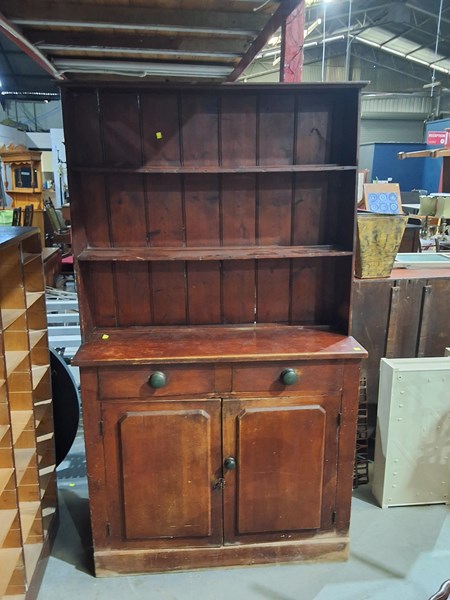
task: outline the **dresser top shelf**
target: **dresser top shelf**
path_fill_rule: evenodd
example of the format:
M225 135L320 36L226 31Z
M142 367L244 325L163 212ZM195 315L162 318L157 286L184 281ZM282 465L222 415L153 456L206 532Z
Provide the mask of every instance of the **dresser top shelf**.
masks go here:
M143 165L125 167L120 165L110 165L90 166L76 165L72 167L72 171L90 173L100 173L127 174L131 173L144 174L233 174L270 173L290 173L336 171L357 171L357 165L317 164L283 164L281 165L270 165L226 166L220 165L200 166L174 165L152 166L141 166Z
M300 326L250 325L233 326L211 326L110 329L94 330L91 335L75 356L73 364L79 366L97 366L130 364L135 365L152 363L247 362L255 360L288 360L361 359L367 356L366 351L351 337L328 331Z

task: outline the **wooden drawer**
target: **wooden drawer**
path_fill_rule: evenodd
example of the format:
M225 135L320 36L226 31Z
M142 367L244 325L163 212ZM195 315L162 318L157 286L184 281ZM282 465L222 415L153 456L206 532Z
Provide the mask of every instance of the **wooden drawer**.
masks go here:
M341 391L343 382L343 365L334 361L314 362L307 361L287 362L283 362L241 365L233 367L232 392L265 392L282 394L295 392L313 394ZM286 385L282 383L281 378L283 372L289 369L294 370L298 378L297 382Z
M119 367L99 368L98 373L99 394L100 398L142 398L170 396L193 394L211 394L215 387L215 371L213 365L199 366L153 365L134 367ZM156 372L164 373L166 381L164 387L154 388L149 383L149 378Z

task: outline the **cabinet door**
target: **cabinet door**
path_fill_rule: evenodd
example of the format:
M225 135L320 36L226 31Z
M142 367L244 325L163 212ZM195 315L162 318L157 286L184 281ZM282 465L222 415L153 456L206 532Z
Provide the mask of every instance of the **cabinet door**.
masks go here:
M308 530L328 529L332 528L335 497L337 457L338 414L341 396L264 399L239 401L224 400L224 517L226 542L290 539L305 535ZM234 466L232 461L226 462L230 457L235 459L235 469L226 469L227 465Z
M110 541L114 547L166 547L191 545L216 545L222 542L221 486L215 486L221 465L220 400L206 400L202 401L128 402L104 402L103 410L106 484L108 492Z

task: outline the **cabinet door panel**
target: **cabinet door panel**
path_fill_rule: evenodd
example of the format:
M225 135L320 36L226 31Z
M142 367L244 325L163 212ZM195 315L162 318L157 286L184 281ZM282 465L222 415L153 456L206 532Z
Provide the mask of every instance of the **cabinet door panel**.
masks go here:
M238 465L235 471L225 471L225 541L247 541L251 538L279 539L286 532L298 532L331 527L334 507L337 457L337 416L340 396L295 398L278 399L274 407L274 400L236 401L224 401L224 456L233 455Z
M220 446L220 401L188 402L172 402L145 404L132 402L108 405L104 410L106 461L108 465L107 476L110 495L113 500L111 507L111 534L115 539L130 543L145 540L147 545L152 541L165 540L164 545L208 544L221 542L221 522L220 491L214 490L215 474L221 463Z

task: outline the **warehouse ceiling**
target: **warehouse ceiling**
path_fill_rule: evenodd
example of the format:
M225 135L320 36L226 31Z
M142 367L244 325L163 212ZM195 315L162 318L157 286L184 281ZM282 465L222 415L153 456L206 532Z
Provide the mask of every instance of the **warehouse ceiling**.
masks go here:
M31 0L0 0L0 23L2 52L1 77L4 89L13 90L48 91L50 77L58 80L96 78L144 78L160 80L217 81L235 80L300 1L298 0L43 0L38 2ZM23 53L40 66L39 74L50 76L37 83L36 68L25 60ZM13 50L10 41L17 46Z
M297 0L41 0L0 0L0 77L3 92L32 97L34 93L56 93L55 81L67 79L110 78L195 81L232 81L238 78L267 68L269 56L275 72L280 50L277 31L281 23L297 4ZM433 78L433 73L445 82L450 82L450 2L446 0L407 0L386 2L382 0L306 0L305 23L305 63L322 60L324 42L328 57L341 54L362 57L403 74L414 72L418 88ZM256 55L251 67L246 69Z
M421 0L396 0L389 2L381 0L306 0L305 27L305 65L323 60L323 47L325 46L327 59L348 53L353 56L395 71L402 75L411 75L419 82L428 83L432 77L432 72L448 83L450 72L450 1L431 0L425 3ZM257 59L245 76L258 72L258 60L262 69L268 69L267 58L273 57L272 62L276 64L280 53L280 39L279 34L271 39L271 44L258 54Z

